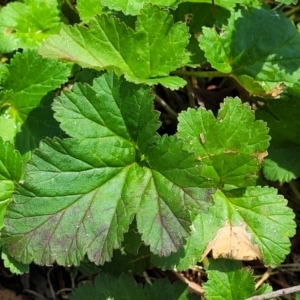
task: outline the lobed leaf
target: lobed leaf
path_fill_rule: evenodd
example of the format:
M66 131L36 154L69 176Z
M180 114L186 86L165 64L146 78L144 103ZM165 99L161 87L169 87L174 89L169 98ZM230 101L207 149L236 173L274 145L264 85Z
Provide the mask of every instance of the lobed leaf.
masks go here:
M99 15L91 19L88 28L80 25L63 28L59 35L52 35L39 49L39 53L43 56L62 60L74 62L82 66L99 70L104 69L113 70L117 75L125 74L126 79L135 83L143 83L152 85L160 83L172 89L184 86L185 81L181 78L168 76L170 72L179 67L184 66L187 60L187 53L185 49L188 42L188 38L187 27L182 23L178 23L174 24L172 16L165 10L160 10L159 7L146 5L142 10L136 21L135 27L135 31L128 27L114 16Z
M220 259L218 260L210 260L210 262L207 270L208 278L208 282L204 284L205 296L208 300L214 299L225 300L246 299L252 296L257 295L261 295L269 292L273 289L267 284L264 285L255 292L255 285L254 278L252 272L249 268L242 268L241 263L236 261Z
M105 0L101 0L101 4L108 7L108 8L112 10L121 11L125 14L135 15L139 14L145 4L146 3L150 3L154 5L157 5L161 7L165 7L169 8L171 7L175 7L182 1L176 0L147 0L149 1L135 0L130 1L126 0L116 0L112 2L113 1Z
M134 255L127 252L122 249L120 250L114 250L112 260L111 262L106 262L101 268L101 272L106 272L114 276L119 276L122 274L126 274L135 276L136 275L140 275L146 270L151 267L150 263L149 254L149 249L145 247L148 251L142 251L138 255ZM90 263L94 266L96 265ZM100 271L98 269L98 274Z
M237 4L244 5L247 7L256 7L261 6L261 3L257 0L252 1L246 0L216 0L214 1L215 5L223 7L227 9L229 9L234 8ZM182 0L183 4L184 2L201 3L212 3L211 0Z
M179 117L178 134L184 141L184 148L194 151L199 161L203 161L204 165L202 171L202 175L212 179L215 185L231 184L237 186L246 186L251 184L255 178L255 174L259 171L260 161L264 155L269 143L268 130L265 124L260 121L254 121L254 112L250 108L242 104L238 98L227 98L219 111L217 118L214 117L213 113L202 108L195 110L189 109L185 112L182 112Z
M152 110L152 96L147 88L126 82L112 74L105 74L94 81L93 86L76 84L72 92L66 92L54 102L55 117L61 122L61 127L73 138L65 139L45 140L35 152L32 159L27 165L25 183L20 186L8 210L3 238L10 254L18 260L27 263L33 261L40 264L51 264L55 261L62 265L79 264L85 254L98 265L110 260L113 248L120 248L123 236L136 214L137 228L142 235L142 240L150 246L151 251L160 255L167 255L181 246L184 237L187 237L193 216L208 206L212 190L203 188L206 179L199 176L201 164L194 160L194 155L182 150L182 143L175 137L158 137L155 130L159 127L158 114Z
M61 132L56 121L52 117L51 105L54 97L54 93L48 94L49 92L58 87L67 80L67 76L71 73L69 69L65 64L53 60L45 59L37 55L35 51L31 50L26 50L22 53L16 53L8 67L8 74L2 85L3 90L0 94L0 107L2 110L0 117L0 131L4 133L3 139L16 143L16 148L23 154L35 148L39 140L43 137L57 135Z
M143 299L147 300L156 299L178 299L182 300L189 299L196 299L196 298L189 296L187 287L184 283L176 282L172 284L167 280L165 279L154 281L152 286L148 285L143 287L135 282L134 279L123 275L117 278L105 274L101 274L96 277L94 285L89 282L79 284L78 288L74 289L70 297L71 300L75 300L84 299L88 300L97 299Z
M188 63L189 66L196 67L206 62L203 51L199 48L198 37L202 32L202 26L213 27L217 22L217 26L221 27L224 21L225 23L230 14L229 10L224 8L221 6L216 6L215 11L215 21L212 17L212 5L210 0L209 3L194 3L188 2L179 4L177 9L171 11L172 15L173 15L176 22L180 21L186 23L189 29L190 36L190 40L187 49L191 54L189 58L190 60Z
M203 34L199 38L200 47L205 53L206 58L214 68L221 72L228 73L252 94L259 94L262 96L275 93L274 89L278 88L278 83L284 82L288 85L292 85L300 79L300 70L298 67L300 63L300 37L296 28L289 19L285 17L282 13L267 9L261 8L254 8L250 10L243 8L239 8L233 11L227 25L224 25L219 34L214 28L203 28ZM277 27L275 35L269 35Z
M24 168L22 159L19 152L15 150L12 144L8 142L4 142L0 136L0 228L4 227L3 226L3 220L6 209L8 205L11 201L11 197L17 183L22 179L23 173Z
M102 7L99 0L77 0L76 5L76 9L78 10L80 18L83 22L87 22L94 16L102 13Z
M11 273L18 275L19 275L30 272L29 271L29 265L26 265L21 263L17 261L8 254L6 249L2 247L1 252L1 258L5 267L5 268L9 269Z
M10 52L22 48L24 49L29 48L36 48L45 39L52 34L58 33L63 24L61 21L61 13L59 9L59 1L55 0L48 1L38 0L26 0L25 3L21 3L17 2L9 3L1 9L0 16L0 51L5 52Z
M219 191L213 196L214 206L210 208L207 214L200 214L193 223L193 231L183 248L163 260L153 256L152 260L156 265L165 268L170 268L175 266L182 271L198 261L201 261L211 250L214 258L223 258L239 260L250 260L261 259L266 266L276 267L281 263L289 252L290 242L289 238L295 234L295 228L294 215L291 209L286 206L286 200L281 196L276 194L276 190L272 188L256 186L231 190L223 193Z
M299 132L300 124L299 120L300 100L299 96L300 90L300 84L295 84L293 88L288 88L285 95L282 98L275 101L268 101L256 111L256 117L267 122L269 129L270 127L271 143L268 152L268 156L265 160L263 166L263 172L267 179L275 181L288 182L300 176L300 157L299 153L300 147L300 136Z

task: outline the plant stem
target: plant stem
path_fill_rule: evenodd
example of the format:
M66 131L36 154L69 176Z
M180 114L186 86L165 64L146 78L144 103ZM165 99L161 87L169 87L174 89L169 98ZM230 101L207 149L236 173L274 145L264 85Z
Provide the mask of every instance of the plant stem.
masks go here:
M288 183L291 189L296 197L298 202L300 203L300 193L297 188L294 182L295 181L292 181L288 182Z
M271 9L274 11L278 11L279 9L283 9L283 6L286 4L283 3L279 3L278 5Z
M255 288L256 289L257 289L269 278L271 274L273 269L270 267L268 267L267 271L264 273L260 280L256 283Z
M203 77L226 77L230 75L229 73L224 73L217 71L186 71L179 70L171 72L172 75L185 76Z
M291 9L284 13L287 18L294 14L300 10L300 7L298 6L292 8Z
M195 100L192 86L190 78L186 76L184 76L184 78L187 82L187 83L186 87L189 100L189 107L191 108L195 108Z
M159 103L159 104L163 106L164 109L172 115L176 117L177 119L178 115L177 112L172 109L162 98L155 94L155 101Z
M258 296L251 297L246 299L247 300L261 300L270 299L274 297L278 297L289 294L294 293L300 291L300 285L296 286L279 290L276 290L278 291L268 293Z

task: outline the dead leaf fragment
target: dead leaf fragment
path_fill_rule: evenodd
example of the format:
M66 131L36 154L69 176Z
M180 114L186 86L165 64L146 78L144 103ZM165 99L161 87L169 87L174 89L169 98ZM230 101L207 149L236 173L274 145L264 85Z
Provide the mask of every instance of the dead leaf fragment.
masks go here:
M256 154L256 155L259 160L259 162L261 165L264 159L268 154L268 153L266 150L265 152L257 153Z
M280 83L270 90L268 92L264 93L252 94L255 96L267 98L277 99L280 98L280 94L283 92L286 87L286 85L282 82Z
M212 252L213 258L224 258L236 260L243 260L247 261L263 258L257 244L254 245L251 241L251 235L246 230L246 225L238 226L231 226L229 221L226 221L225 225L219 229L216 236L207 246L202 257L202 260L211 250Z
M203 145L205 144L205 137L203 133L200 133L199 137L200 135L200 140Z

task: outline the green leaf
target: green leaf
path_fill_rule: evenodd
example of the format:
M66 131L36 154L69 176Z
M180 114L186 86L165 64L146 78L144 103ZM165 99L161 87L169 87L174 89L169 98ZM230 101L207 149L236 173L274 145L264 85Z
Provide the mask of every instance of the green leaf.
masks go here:
M261 6L261 5L260 1L256 0L215 0L214 2L216 6L221 6L227 9L234 8L237 4L244 5L248 7L257 7ZM211 0L182 0L182 2L204 3L210 3L211 5Z
M2 248L1 259L2 257L3 262L5 267L9 269L11 273L18 275L26 273L30 272L29 271L29 265L25 264L27 265L21 263L17 261L8 254L6 249L4 248Z
M0 85L2 89L2 85L5 80L6 80L9 75L9 72L6 64L2 63L0 63Z
M94 285L89 282L80 283L77 289L74 289L70 297L70 300L79 300L84 299L88 300L97 299L125 299L123 300L141 299L145 300L176 299L184 300L189 299L187 285L180 282L176 282L172 284L166 279L163 279L154 281L152 286L146 285L143 289L143 286L136 283L133 278L122 275L117 278L105 274L101 274L96 277Z
M182 300L193 299L199 299L198 296L192 295L188 295L188 290L185 284L181 282L175 282L172 284L166 279L160 279L162 280L157 280L153 282L152 286L148 285L145 286L145 289L146 295L149 295L149 299L153 300L160 299L162 300L167 299L178 299Z
M190 41L187 47L188 51L191 52L190 60L191 60L188 64L189 66L196 67L200 65L207 60L204 58L204 52L199 48L199 44L197 38L202 32L202 26L212 27L217 22L217 26L221 27L223 22L230 17L230 12L226 9L220 6L215 7L215 21L212 17L212 7L211 3L194 3L188 2L186 3L181 3L176 10L171 11L174 17L175 22L181 21L186 23L189 29L190 37Z
M210 208L208 214L200 213L193 223L192 232L185 245L176 253L172 253L169 257L162 259L155 257L151 257L154 264L165 269L173 268L175 267L180 270L185 270L190 266L201 260L212 250L214 258L225 258L241 260L252 260L258 258L262 260L265 265L273 267L278 266L289 252L290 242L289 238L295 234L295 228L294 215L291 209L286 206L286 202L282 196L276 194L276 190L268 187L249 187L245 188L235 189L225 193L219 191L213 196L214 206Z
M218 207L218 203L215 203L216 209L212 207L207 214L201 214L197 216L193 222L191 236L187 238L185 244L176 252L167 257L160 257L156 255L151 255L151 262L156 266L165 270L169 270L175 268L180 271L185 271L198 262L202 260L201 258L209 242L214 239L216 235L219 228L221 228L224 222L222 207Z
M194 151L199 160L205 164L202 170L203 176L213 179L214 184L221 186L225 184L231 184L237 186L245 186L253 184L260 165L260 156L263 156L269 144L268 130L264 122L258 121L254 121L254 113L249 106L243 105L238 98L227 98L219 111L217 118L214 117L213 113L202 108L195 110L189 109L185 112L182 112L179 117L178 134L184 141L184 148Z
M94 15L101 14L102 12L102 7L100 3L102 1L98 0L77 0L76 9L78 10L80 18L83 22L88 22Z
M209 266L207 270L208 278L208 282L204 284L205 295L206 299L211 300L223 300L221 299L227 300L246 299L255 295L261 295L269 291L270 287L267 285L265 285L257 291L255 291L255 284L252 272L249 268L242 268L241 262L229 260L220 259L218 260L210 260Z
M300 84L296 84L293 88L288 88L285 95L281 99L277 99L274 101L268 101L256 111L256 118L266 121L270 130L270 134L272 138L270 147L268 150L268 156L265 160L263 166L263 171L266 178L273 181L288 182L300 176L300 134L299 130L300 126L299 116L300 104Z
M0 137L0 180L9 180L14 182L18 182L21 178L23 175L23 165L22 160L18 151L16 151L11 143L7 142L4 142Z
M237 2L236 0L216 0L215 3L215 5L222 6L226 8L231 8L235 6ZM209 0L182 0L183 4L184 2L199 3L211 3L211 1Z
M40 139L46 136L60 135L60 131L57 124L52 116L51 105L55 93L49 94L47 93L58 87L66 81L70 72L68 67L62 63L48 59L43 58L31 50L27 50L22 53L16 53L8 68L9 74L3 84L3 90L0 94L0 107L3 111L0 117L0 131L5 133L4 139L12 142L16 141L16 148L23 154L35 148Z
M251 93L256 94L259 85L262 90L261 94L272 93L273 89L277 87L278 83L283 82L288 85L292 85L300 79L300 71L299 67L300 61L300 37L298 31L291 21L287 18L282 13L271 10L260 8L253 8L248 10L244 8L240 8L235 11L233 11L227 25L224 26L219 33L213 28L203 28L203 34L199 38L200 46L211 65L219 71L229 74ZM274 32L274 28L277 28L276 34L270 34L270 32Z
M150 267L150 258L149 260L150 253L148 247L142 246L139 254L135 255L128 253L122 249L120 250L114 250L112 260L111 262L106 262L101 268L102 271L110 274L114 276L118 276L124 273L130 275L139 275L143 273L146 269Z
M72 266L71 268L71 272L77 274L79 270L83 275L87 276L96 275L100 273L101 271L101 267L103 266L100 267L91 262L85 257L81 262L79 266L78 267ZM74 278L76 276L75 274Z
M232 190L226 193L217 192L214 196L215 205L219 210L224 212L222 232L219 229L214 242L209 245L206 252L211 248L216 257L225 257L229 256L240 257L244 260L249 256L261 253L262 259L265 265L273 267L278 266L289 252L290 242L289 238L295 234L295 228L294 215L291 209L286 206L286 201L282 196L278 195L275 189L264 187L248 187L245 189L240 189ZM233 245L234 239L236 237L242 242L235 245L236 249L226 249L227 246L222 244L222 238L226 240L226 235L228 239L230 238ZM239 236L235 236L232 232L239 232ZM224 229L228 221L231 225ZM223 250L217 255L219 250ZM225 234L223 237L220 233Z
M126 79L135 83L143 83L152 85L160 83L172 89L181 87L186 83L183 79L176 77L169 77L169 73L177 68L185 65L188 57L185 48L188 43L188 36L186 24L178 23L174 24L173 19L168 11L147 5L143 9L137 19L134 31L114 16L99 15L91 19L88 28L84 26L78 25L74 27L67 27L61 30L60 35L52 35L39 49L39 53L46 57L75 62L83 67L93 68L99 70L104 69L113 70L117 75L125 74Z
M298 2L298 0L280 0L275 2L286 4L284 5L289 5L294 4L295 6Z
M59 9L59 1L55 0L48 1L38 0L28 0L23 3L16 2L9 3L0 10L0 51L5 52L10 52L22 48L36 48L45 39L50 35L58 33L63 24L61 21L61 13Z
M94 81L93 87L86 84L75 85L72 92L66 92L54 102L55 117L61 122L61 126L72 138L63 140L57 139L43 141L27 166L25 183L19 187L7 214L4 240L11 255L21 262L28 263L33 260L41 264L50 264L56 261L60 264L78 264L85 254L97 264L102 264L111 258L113 248L120 248L123 237L136 213L137 229L142 235L142 240L150 246L151 251L160 255L167 255L177 250L188 235L192 217L208 206L212 190L201 188L207 180L200 177L201 164L195 160L194 155L182 150L182 143L175 137L158 137L155 130L159 127L158 114L152 110L152 96L146 87L132 84L111 74L105 74Z
M136 283L133 278L122 275L118 278L112 276L107 274L101 274L96 277L94 284L88 282L84 282L79 284L78 288L74 289L70 296L70 300L80 300L84 299L88 300L97 299L129 299L147 299L144 291L141 286Z
M117 0L113 1L107 0L101 0L101 5L106 6L110 9L118 11L122 11L124 14L137 15L138 15L145 4L145 3L149 3L157 5L161 7L166 7L168 8L175 7L182 1L176 0L152 0L148 1L136 0L127 1L129 0Z
M4 227L3 226L3 220L6 209L11 200L12 194L15 188L15 184L19 181L23 175L24 168L23 167L23 162L19 152L15 150L12 144L8 142L4 142L0 136L0 228Z
M93 80L98 77L105 73L105 71L99 71L91 69L82 69L76 74L75 81L75 82L80 83L86 83L90 85L92 85L93 84Z

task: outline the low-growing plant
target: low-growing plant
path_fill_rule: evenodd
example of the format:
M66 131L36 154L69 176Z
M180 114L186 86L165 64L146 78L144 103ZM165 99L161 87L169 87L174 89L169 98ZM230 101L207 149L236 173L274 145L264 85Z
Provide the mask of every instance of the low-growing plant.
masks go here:
M86 274L97 274L95 281L82 283L71 292L70 299L198 299L185 283L156 280L152 284L138 285L133 277L152 266L166 270L186 271L192 266L204 266L209 280L203 285L205 299L245 299L270 292L272 288L267 283L257 288L250 267L243 266L242 262L259 260L267 267L275 268L281 264L290 251L290 238L294 236L296 224L294 220L300 199L298 190L293 182L300 174L299 114L300 110L300 36L296 26L298 18L291 20L292 2L287 0L268 4L257 0L171 1L78 0L76 5L62 0L26 0L6 4L0 11L0 50L2 54L0 108L0 186L2 258L6 267L16 274L26 272L31 263L49 266L55 264L74 268ZM225 89L233 86L219 109L212 93L197 88L213 78ZM186 87L187 109L180 108L160 95L159 89L178 96L173 91ZM287 206L287 200L272 186L272 182L289 183L297 201ZM168 114L177 128L174 134L161 127L165 120L157 110L159 106Z

